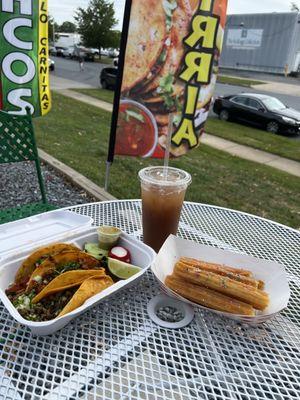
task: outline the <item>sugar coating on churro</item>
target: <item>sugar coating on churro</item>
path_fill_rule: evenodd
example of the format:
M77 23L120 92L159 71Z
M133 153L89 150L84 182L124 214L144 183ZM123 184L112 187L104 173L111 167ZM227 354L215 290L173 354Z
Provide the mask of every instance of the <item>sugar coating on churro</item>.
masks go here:
M264 287L264 281L254 279L252 272L244 269L236 269L218 264L206 262L185 257L182 257L175 265L173 273L166 278L165 284L171 289L182 296L190 300L207 307L236 314L249 315L255 315L255 309L260 310L264 310L269 304L269 295L262 290Z

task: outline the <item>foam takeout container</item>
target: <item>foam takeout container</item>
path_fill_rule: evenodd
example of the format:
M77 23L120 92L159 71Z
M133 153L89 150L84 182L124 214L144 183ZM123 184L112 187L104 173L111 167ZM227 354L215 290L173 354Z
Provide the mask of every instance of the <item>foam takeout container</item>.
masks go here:
M200 244L170 235L159 252L151 268L155 276L158 280L164 292L173 297L181 300L201 309L209 310L217 314L242 322L252 324L258 324L266 321L273 317L285 308L288 304L290 292L287 275L284 266L274 262L256 258L248 255L236 253L228 250L222 250L209 246ZM227 265L232 267L248 269L253 272L254 278L265 282L265 291L270 295L270 305L263 311L257 311L256 316L248 316L232 314L211 309L187 300L170 289L164 283L167 276L172 274L175 264L181 257L186 257L195 258L202 261L210 262Z
M24 319L12 304L4 292L14 280L15 275L23 260L39 247L53 243L72 243L83 249L85 242L98 242L97 227L91 227L93 219L68 211L61 210L59 211L53 211L10 223L4 224L0 226L0 299L13 318L30 329L34 335L49 335L61 329L73 319L100 302L123 288L136 283L142 276L150 266L157 254L151 248L127 234L122 232L119 242L120 245L125 247L130 251L132 258L132 264L139 266L141 271L128 279L119 281L110 287L90 298L80 307L64 316L49 321L41 322L35 322Z

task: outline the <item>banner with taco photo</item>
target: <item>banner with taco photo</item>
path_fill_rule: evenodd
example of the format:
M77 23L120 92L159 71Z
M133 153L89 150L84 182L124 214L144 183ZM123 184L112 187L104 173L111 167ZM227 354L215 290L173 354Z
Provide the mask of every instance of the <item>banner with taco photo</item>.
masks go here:
M122 82L116 133L115 154L122 155L163 158L167 141L170 118L172 114L172 131L170 152L172 156L177 157L186 154L189 150L198 146L208 114L218 73L226 16L227 0L132 0Z
M38 117L46 114L50 111L51 103L49 84L48 51L48 0L2 0L0 3L0 61L1 65L0 76L0 109L13 114L26 114L28 108L33 116Z

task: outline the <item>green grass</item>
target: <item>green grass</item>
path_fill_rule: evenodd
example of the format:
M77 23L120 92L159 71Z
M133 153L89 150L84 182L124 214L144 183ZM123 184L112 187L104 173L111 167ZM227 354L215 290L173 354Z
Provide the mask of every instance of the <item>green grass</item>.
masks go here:
M221 121L216 118L209 118L205 128L206 132L235 142L241 144L245 145L284 157L297 161L300 161L300 141L288 137L277 135L261 130L234 123Z
M254 85L264 84L266 82L241 78L237 78L228 76L219 75L217 79L217 82L220 83L238 86L249 87L253 86Z
M300 228L300 179L293 176L268 167L244 160L206 146L202 145L185 156L171 162L171 165L187 170L192 174L193 182L187 193L187 200L212 204L244 211L262 216L296 228ZM48 116L35 121L38 146L47 152L78 171L99 185L103 187L110 125L110 113L101 110L54 93L53 98L53 109ZM111 170L110 192L118 198L140 198L139 183L137 177L138 171L145 166L162 164L160 160L123 157L117 156Z
M94 61L98 63L106 64L108 65L112 65L113 63L113 58L107 56L103 56L102 54L101 58L97 58L97 56Z
M114 91L110 90L102 89L98 88L100 89L71 89L73 90L80 93L99 99L110 103L113 103L114 95Z
M206 129L207 133L245 145L268 152L297 161L300 161L300 141L291 138L273 134L265 131L239 124L221 121L215 118L209 118L209 119L206 125ZM112 103L114 97L114 93L115 92L103 89L73 89L76 91L96 98L107 102Z

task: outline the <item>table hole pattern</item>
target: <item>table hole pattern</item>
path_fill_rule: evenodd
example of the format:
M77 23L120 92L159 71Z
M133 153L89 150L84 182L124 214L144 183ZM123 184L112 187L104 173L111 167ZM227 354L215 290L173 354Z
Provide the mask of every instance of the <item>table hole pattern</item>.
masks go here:
M300 236L297 232L261 219L227 210L191 203L185 203L179 235L185 238L220 248L225 248L259 257L277 261L284 264L289 274L292 297L287 310L266 324L255 327L243 325L202 310L197 310L194 321L183 329L169 330L156 326L147 315L147 302L161 290L149 271L140 283L115 295L73 321L61 331L49 337L36 337L13 320L1 304L0 309L0 353L0 399L67 400L88 399L177 400L295 400L300 398L299 301L299 256ZM141 205L139 201L123 201L73 207L73 211L94 217L95 225L112 224L137 237L141 237Z

